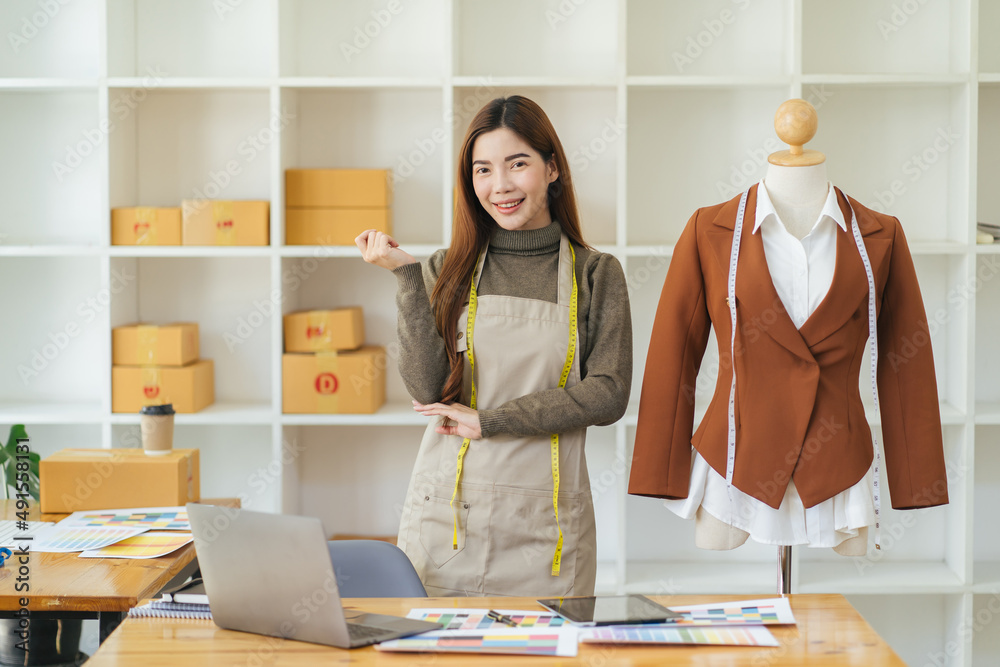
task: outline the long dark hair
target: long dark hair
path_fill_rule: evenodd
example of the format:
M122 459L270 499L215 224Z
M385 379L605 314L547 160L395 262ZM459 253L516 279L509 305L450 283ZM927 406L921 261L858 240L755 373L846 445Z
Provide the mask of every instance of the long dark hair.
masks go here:
M452 240L431 296L436 325L443 338L450 365L450 372L442 391L442 402L458 401L461 397L464 363L457 351L456 330L458 319L465 301L477 259L497 225L476 196L473 184L472 153L475 142L480 135L501 128L510 129L542 156L545 163L554 162L559 174L557 180L549 184L547 200L551 219L558 222L570 241L582 247L591 247L583 240L569 165L565 152L550 120L537 103L520 95L494 99L483 107L471 121L460 150L457 171L458 196L455 207Z

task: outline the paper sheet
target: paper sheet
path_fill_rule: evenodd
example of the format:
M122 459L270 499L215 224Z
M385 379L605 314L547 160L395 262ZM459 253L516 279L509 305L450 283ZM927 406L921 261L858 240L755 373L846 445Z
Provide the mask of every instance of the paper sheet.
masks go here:
M668 644L685 645L780 646L778 642L766 627L759 626L737 627L667 627L660 625L651 626L614 626L584 629L580 631L579 642L586 643Z
M173 507L134 508L81 511L75 512L59 522L59 526L141 528L145 530L173 530L190 532L190 525L185 508L181 506Z
M182 533L174 531L166 532L156 532L150 531L120 541L105 548L81 552L80 557L87 558L114 558L143 559L154 558L169 554L191 542L193 538L190 533Z
M670 610L685 614L685 618L672 623L672 625L720 625L724 626L745 625L796 624L787 598L762 599L670 607Z
M477 631L507 629L512 627L486 617L488 609L428 608L414 608L406 616L411 619L440 623L443 625L443 630L473 630ZM495 610L510 617L522 628L556 628L570 625L562 617L550 612L515 610Z
M103 548L127 538L146 532L146 528L87 527L83 526L63 526L57 524L53 528L46 530L37 541L29 548L33 552L69 553Z

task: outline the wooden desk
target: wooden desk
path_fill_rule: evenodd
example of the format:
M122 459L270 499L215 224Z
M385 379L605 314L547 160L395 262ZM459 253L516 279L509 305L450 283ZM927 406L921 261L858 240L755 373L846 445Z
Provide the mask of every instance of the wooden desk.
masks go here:
M751 665L765 667L842 666L901 666L905 664L841 595L794 595L789 597L798 625L771 627L781 646L776 648L733 647L640 647L617 645L581 645L577 658L518 656L472 656L464 654L381 653L370 647L348 651L325 646L225 630L206 620L131 618L126 619L88 662L88 667L115 667L140 664L148 667L231 664L259 664L289 666L343 663L380 665L484 663L538 665L587 665L591 667L683 665ZM413 607L453 607L541 609L532 598L424 598L420 599L347 599L344 605L370 612L404 615ZM650 596L668 606L754 598L750 596L713 596Z
M156 597L161 590L175 582L183 581L198 569L194 547L192 543L166 556L152 559L80 559L78 553L34 553L30 555L29 592L18 592L15 587L18 570L16 557L0 569L0 617L12 617L11 612L20 609L20 597L28 597L28 608L36 618L95 618L99 620L101 640L118 624L130 608L136 606L140 600ZM35 505L29 512L30 521L59 521L68 514L41 514ZM15 500L3 500L0 509L3 519L15 519ZM238 499L203 499L203 503L239 506Z

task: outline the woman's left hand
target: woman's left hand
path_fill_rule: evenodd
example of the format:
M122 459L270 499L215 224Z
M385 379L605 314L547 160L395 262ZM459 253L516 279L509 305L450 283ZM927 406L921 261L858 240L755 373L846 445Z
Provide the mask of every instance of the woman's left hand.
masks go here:
M414 410L425 416L440 416L445 417L444 423L436 427L436 432L440 434L451 435L477 440L482 438L478 411L458 403L436 403L424 405L412 400Z

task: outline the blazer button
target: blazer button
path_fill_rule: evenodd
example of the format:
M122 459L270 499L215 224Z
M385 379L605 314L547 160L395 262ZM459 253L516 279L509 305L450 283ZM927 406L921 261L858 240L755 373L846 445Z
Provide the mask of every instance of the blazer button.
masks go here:
M461 340L465 332L460 331L457 334L457 339Z

